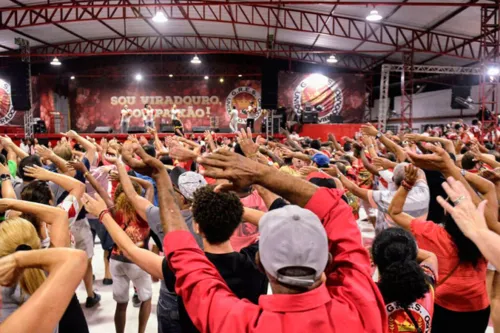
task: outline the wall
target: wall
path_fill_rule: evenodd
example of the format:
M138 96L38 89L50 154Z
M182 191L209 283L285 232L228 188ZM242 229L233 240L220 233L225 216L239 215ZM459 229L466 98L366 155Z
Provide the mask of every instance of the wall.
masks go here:
M469 124L477 112L477 110L467 109L461 110L455 109L451 109L451 89L441 90L421 93L413 96L413 129L420 129L422 125L431 124L445 124L458 119L463 119ZM388 125L400 125L401 96L394 97L394 110L397 114L389 119ZM371 111L371 118L375 123L378 118L378 113L379 101L377 98ZM471 93L471 98L475 101L479 101L479 86L472 86Z

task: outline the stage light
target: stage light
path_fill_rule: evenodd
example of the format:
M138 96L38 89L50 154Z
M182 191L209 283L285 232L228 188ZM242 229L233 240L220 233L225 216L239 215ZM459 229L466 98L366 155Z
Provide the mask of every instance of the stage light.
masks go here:
M487 74L490 76L496 76L500 74L500 69L497 67L489 67L487 71Z
M221 83L225 82L224 81L224 78L220 78L219 81Z
M158 23L164 23L168 21L168 19L164 14L162 11L158 11L153 18L152 17L153 22Z
M172 78L173 76L173 74L169 74L169 77Z
M191 63L196 64L201 64L201 60L195 55L191 61Z
M243 76L240 74L237 76L241 78Z
M73 80L75 79L75 76L71 76L70 79Z
M210 78L208 76L204 76L204 79L207 80Z
M315 89L321 88L327 85L328 83L328 77L318 73L314 73L316 74L311 74L307 79L309 86Z
M366 20L374 22L382 20L382 16L379 14L377 10L374 9L370 11L369 15L366 16Z
M54 66L60 66L61 64L61 63L57 57L55 57L51 62L50 64Z
M336 55L331 55L327 60L328 63L337 63L338 61L335 56Z
M142 81L143 77L142 74L136 74L135 76L135 80L138 81Z

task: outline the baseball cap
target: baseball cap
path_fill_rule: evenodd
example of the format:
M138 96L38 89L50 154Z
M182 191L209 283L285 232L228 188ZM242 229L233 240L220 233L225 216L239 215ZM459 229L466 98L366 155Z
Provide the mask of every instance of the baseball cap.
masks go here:
M207 185L207 183L203 176L197 173L190 171L183 173L178 177L178 187L180 191L185 198L189 200L193 200L193 195L196 190L202 187Z
M317 153L312 157L312 161L318 165L320 167L328 166L330 161L328 157L325 155L321 153Z
M282 208L273 210L265 214L261 219L259 225L260 236L259 243L259 253L262 264L267 273L282 283L290 286L307 287L313 285L320 277L328 262L328 242L326 232L319 218L311 211L292 205L288 205ZM314 273L306 276L287 276L282 274L282 268L300 267L313 269Z

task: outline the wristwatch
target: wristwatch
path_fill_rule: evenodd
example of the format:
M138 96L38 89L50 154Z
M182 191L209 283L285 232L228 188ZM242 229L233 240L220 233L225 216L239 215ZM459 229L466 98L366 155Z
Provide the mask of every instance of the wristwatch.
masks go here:
M0 182L2 182L6 180L11 180L11 175L9 174L0 174Z
M379 133L378 131L375 137L376 139L380 139L381 135L382 137L382 132L379 131Z

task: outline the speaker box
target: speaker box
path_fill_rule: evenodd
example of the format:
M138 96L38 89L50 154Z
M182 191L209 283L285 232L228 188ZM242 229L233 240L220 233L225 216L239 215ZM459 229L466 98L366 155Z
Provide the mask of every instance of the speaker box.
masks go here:
M281 68L279 60L267 59L263 64L262 68L261 87L262 94L261 107L264 109L276 109L278 101L278 74Z
M174 133L174 127L166 124L161 124L160 127L160 133Z
M227 134L232 133L231 129L229 128L219 128L219 132L217 133L222 133Z
M9 66L9 73L11 89L11 94L12 102L13 106L16 111L27 111L31 109L31 81L30 64L26 62L19 62Z
M192 127L192 132L195 133L203 133L207 130L212 130L208 127L204 126L200 126L198 127Z
M104 134L108 134L113 132L113 131L112 127L106 126L97 126L94 131L95 133Z
M49 143L49 139L47 138L37 138L38 144L43 146L48 147Z
M135 126L133 127L129 127L128 129L128 133L130 134L145 133L146 131L145 127Z
M314 124L318 123L318 112L303 112L302 115L302 123L305 124Z
M452 109L463 109L466 108L455 100L458 96L465 100L471 95L471 86L454 86L456 87L452 87L452 94L451 101L450 105Z
M342 116L338 115L332 115L330 118L330 123L342 123L344 122L344 118Z

